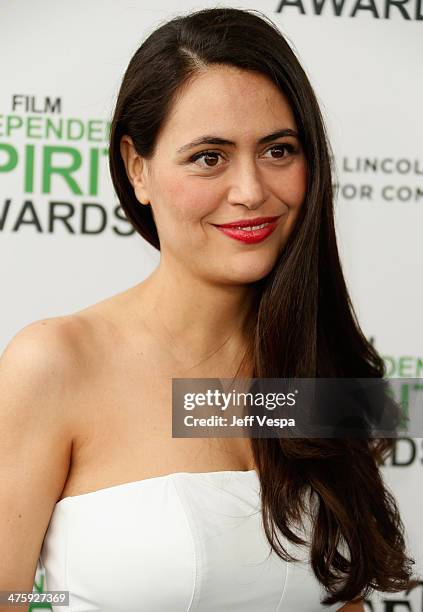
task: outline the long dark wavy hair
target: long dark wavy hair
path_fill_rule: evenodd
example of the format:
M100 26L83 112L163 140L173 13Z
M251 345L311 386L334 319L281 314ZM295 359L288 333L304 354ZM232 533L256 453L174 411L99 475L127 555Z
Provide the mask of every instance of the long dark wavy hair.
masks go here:
M177 16L162 24L150 34L134 54L123 77L111 123L109 156L112 181L121 205L136 231L160 251L160 241L150 206L140 204L129 181L120 151L121 137L126 134L132 138L137 153L148 160L153 156L158 133L182 87L200 71L214 64L225 64L260 73L268 77L286 96L293 111L307 163L307 189L297 222L271 272L257 283L256 301L249 319L251 327L249 354L254 377L337 377L384 378L385 363L361 330L348 293L339 258L334 225L331 149L315 93L296 56L277 26L259 11L230 8L212 8ZM280 534L298 546L308 543L291 529L301 522L306 494L316 502L310 543L310 560L313 571L328 593L323 602L329 604L368 597L373 590L392 592L413 588L417 582L411 580L413 560L406 555L404 529L395 499L385 486L379 469L393 448L394 441L388 438L328 439L252 438L251 444L260 480L264 528L271 546L282 559L295 563L295 558L285 549ZM341 546L349 552L346 556L341 553Z

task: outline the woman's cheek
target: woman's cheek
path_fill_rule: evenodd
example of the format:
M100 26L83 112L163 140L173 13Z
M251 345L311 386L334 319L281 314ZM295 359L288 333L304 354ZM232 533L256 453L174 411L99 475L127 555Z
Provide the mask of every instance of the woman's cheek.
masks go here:
M296 174L292 183L293 187L295 187L295 191L294 195L295 201L300 205L304 199L307 187L307 169L306 162L307 161L303 160L298 166L296 170Z
M190 191L186 191L184 195L178 194L178 200L179 204L178 211L180 218L193 224L199 224L205 218L209 216L212 217L213 213L219 205L218 202L215 206L216 195L208 194L206 190L200 190L197 192Z

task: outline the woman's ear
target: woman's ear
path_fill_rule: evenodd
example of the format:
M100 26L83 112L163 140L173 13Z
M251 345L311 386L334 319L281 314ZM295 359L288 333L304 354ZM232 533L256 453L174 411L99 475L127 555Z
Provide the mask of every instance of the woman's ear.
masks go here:
M131 136L125 135L121 137L120 146L120 152L125 165L127 175L130 182L134 189L135 196L141 204L150 204L150 199L148 193L146 174L146 161L136 152Z

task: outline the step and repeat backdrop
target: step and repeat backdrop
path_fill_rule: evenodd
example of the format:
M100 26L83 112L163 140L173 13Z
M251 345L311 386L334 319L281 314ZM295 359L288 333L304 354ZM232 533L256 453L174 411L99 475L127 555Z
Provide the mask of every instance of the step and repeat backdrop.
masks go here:
M345 274L362 328L385 359L390 377L423 378L423 0L264 0L240 4L165 0L146 1L76 0L40 0L36 3L20 0L4 0L0 5L0 55L2 59L0 94L0 230L1 296L0 351L19 329L34 320L68 314L134 285L150 273L159 262L159 254L130 228L115 196L108 171L108 135L114 102L127 63L144 38L163 20L188 11L215 6L256 9L266 14L277 24L299 57L318 96L335 155L336 217L339 243ZM417 573L423 574L423 440L404 436L398 440L394 455L382 469L386 482L398 499ZM423 584L410 593L376 594L364 604L367 611L379 612L423 611ZM43 591L43 570L38 568L34 589Z

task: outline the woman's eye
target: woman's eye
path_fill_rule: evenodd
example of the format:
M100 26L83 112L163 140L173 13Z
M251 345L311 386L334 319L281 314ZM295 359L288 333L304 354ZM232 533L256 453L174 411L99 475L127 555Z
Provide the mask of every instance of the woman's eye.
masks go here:
M282 159L288 156L287 155L287 154L284 155L283 151L285 150L289 153L294 153L296 148L292 145L288 144L279 144L273 146L269 148L266 152L275 152L277 153L276 157L273 157L273 159Z
M199 153L198 153L191 157L190 161L194 163L199 159L216 161L219 156L220 158L220 153L213 151L204 151ZM216 166L216 164L214 163L209 165L209 164L204 165L196 164L201 166L202 168L207 167L211 168Z
M199 160L204 161L204 164L196 164L203 168L212 168L217 167L218 163L218 158L222 156L219 152L215 151L203 151L194 155L190 158L190 162L195 163ZM295 152L296 148L292 145L284 143L286 144L282 144L274 145L268 149L267 149L266 153L269 152L277 154L271 157L271 159L277 160L286 158L289 155L285 154L285 150L286 151L291 154Z

